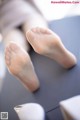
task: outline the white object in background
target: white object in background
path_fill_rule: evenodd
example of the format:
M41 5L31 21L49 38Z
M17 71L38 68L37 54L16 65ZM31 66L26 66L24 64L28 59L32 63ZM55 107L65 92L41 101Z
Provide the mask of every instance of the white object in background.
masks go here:
M60 102L60 106L64 119L65 120L80 120L80 95L73 97L66 100Z
M3 53L0 51L0 79L3 79L5 76L5 71L6 73L5 66L5 62Z
M4 57L4 48L2 40L2 37L0 33L0 79L3 79L5 76L6 70Z
M15 107L14 108L14 109L18 115L19 119L22 120L45 120L45 114L44 110L42 106L36 103L28 103L26 104L19 105Z
M2 35L0 33L0 43L2 40Z
M45 17L48 21L55 20L70 16L80 15L80 1L79 0L34 0L35 2L35 3L41 11ZM71 1L78 2L79 1L79 3L75 4L77 3L73 4L75 3L72 4L68 3L69 4L63 3L57 3L59 4L55 3L56 4L52 3L51 2L51 1L56 2L62 1L63 2L73 2Z

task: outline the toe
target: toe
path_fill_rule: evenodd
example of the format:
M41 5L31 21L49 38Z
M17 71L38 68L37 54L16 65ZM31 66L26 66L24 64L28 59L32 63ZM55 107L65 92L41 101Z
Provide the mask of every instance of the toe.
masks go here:
M40 32L43 34L52 34L52 31L50 29L46 28L40 28Z
M52 34L52 31L46 28L36 27L37 28L32 28L31 31L38 34Z
M37 32L37 29L36 28L32 28L31 31L35 33Z
M38 28L40 32L40 33L45 34L47 30L43 28Z
M34 28L32 28L31 31L35 33L40 33L40 28L38 27Z
M9 47L10 51L14 53L18 52L20 49L18 49L22 46L20 46L14 42L10 42Z
M16 46L16 44L11 42L10 44L10 48L13 52L17 47Z
M34 28L36 29L36 33L41 33L40 28L38 27Z

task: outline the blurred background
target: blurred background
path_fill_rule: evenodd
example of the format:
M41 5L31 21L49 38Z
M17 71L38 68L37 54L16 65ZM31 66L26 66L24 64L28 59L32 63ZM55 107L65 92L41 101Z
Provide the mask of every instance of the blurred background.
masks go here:
M62 1L60 0L34 0L36 4L42 12L45 17L46 17L46 19L50 21L51 20L60 19L68 16L79 15L80 15L80 2L77 4L54 4L50 2L53 1ZM72 0L62 0L66 2L67 1L71 1L72 3ZM76 2L80 0L74 0Z
M72 69L72 71L68 70L70 71L65 70L62 68L57 64L49 59L46 58L36 54L37 53L31 52L33 51L30 52L31 58L35 67L36 72L39 78L41 83L41 87L40 91L39 91L33 95L23 87L21 83L14 78L8 71L5 64L4 54L5 48L3 41L3 38L1 38L0 41L0 112L9 112L9 120L18 120L18 118L16 114L13 109L16 105L21 104L28 102L36 102L36 100L44 107L46 111L48 111L54 108L55 109L56 109L60 100L68 98L75 95L79 93L80 89L79 80L80 82L79 73L80 75L80 70L78 66L77 65L77 69L75 68ZM67 19L64 19L73 16L80 16L80 4L55 4L51 3L51 0L34 0L34 3L42 13L45 18L48 22L49 26L49 28L53 30L57 33L59 34L63 41L63 42L67 48L77 56L77 58L80 58L79 49L80 49L79 45L80 45L79 39L80 39L79 33L80 29L80 19L79 17ZM59 109L57 109L56 112L50 113L49 112L49 116L51 116L51 119L49 120L53 120L53 117L55 118L54 120L57 120L57 117L59 115L61 119L58 119L59 120L63 120ZM7 0L2 0L0 0L1 2L0 5L4 1L6 3ZM7 28L6 31L12 26L8 26L6 28ZM0 32L2 31L1 26L3 25L1 24L0 28ZM7 18L10 18L14 21L9 15ZM2 14L0 10L0 14L2 18ZM19 10L20 6L16 8ZM23 0L26 1L32 1L30 0ZM25 14L26 9L23 11ZM19 26L19 29L21 29L21 26ZM12 17L14 16L12 12ZM14 1L19 1L17 0L13 0ZM3 6L1 5L0 6L0 8ZM2 23L4 20L3 21L0 19ZM5 27L4 26L4 30L5 32ZM9 8L11 9L13 6ZM10 0L9 0L7 1L12 1ZM4 13L6 11L5 9ZM33 21L33 19L30 20ZM11 22L9 21L8 21L9 23ZM59 0L54 0L57 1ZM6 18L7 14L5 17ZM13 26L14 24L11 25ZM74 85L73 83L74 80ZM67 0L63 0L65 1ZM74 0L76 1L78 0ZM73 36L72 34L73 32ZM76 41L77 39L77 43ZM73 43L73 47L72 46ZM76 77L75 75L76 73ZM65 77L65 81L64 79Z

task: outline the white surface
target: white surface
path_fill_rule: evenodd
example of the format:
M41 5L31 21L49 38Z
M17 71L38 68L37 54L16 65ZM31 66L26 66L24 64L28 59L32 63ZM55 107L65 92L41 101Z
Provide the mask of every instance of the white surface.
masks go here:
M66 117L67 115L70 115L74 120L80 120L80 95L71 98L60 102L60 105L65 114L66 114ZM66 113L65 112L66 111ZM67 114L66 113L67 113ZM72 120L72 119L71 119Z
M0 51L0 79L3 79L5 77L6 67L5 69L5 64L4 55L2 51Z
M0 92L1 92L3 85L3 81L4 83L3 79L5 76L6 72L6 68L5 63L4 56L2 51L0 51Z
M0 33L0 43L2 40L2 35Z
M42 106L38 104L34 103L28 103L26 104L20 105L15 107L14 109L17 113L20 119L21 120L44 120L45 116L44 110Z

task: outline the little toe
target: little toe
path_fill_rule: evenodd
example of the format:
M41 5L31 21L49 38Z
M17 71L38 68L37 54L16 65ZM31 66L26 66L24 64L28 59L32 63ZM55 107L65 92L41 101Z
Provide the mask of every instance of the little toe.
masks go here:
M31 31L35 33L36 31L37 33L37 29L36 28L32 28Z
M39 27L34 27L36 28L32 28L31 31L35 33L39 33L37 34L41 33L40 30L40 28Z
M32 30L32 32L40 34L52 34L52 31L46 28L37 27L35 28L30 29Z
M52 34L51 30L50 30L47 28L39 28L41 33L44 34Z
M42 32L42 34L46 33L46 29L42 28L38 28L41 34Z
M40 28L38 27L34 28L36 29L36 33L41 33Z

